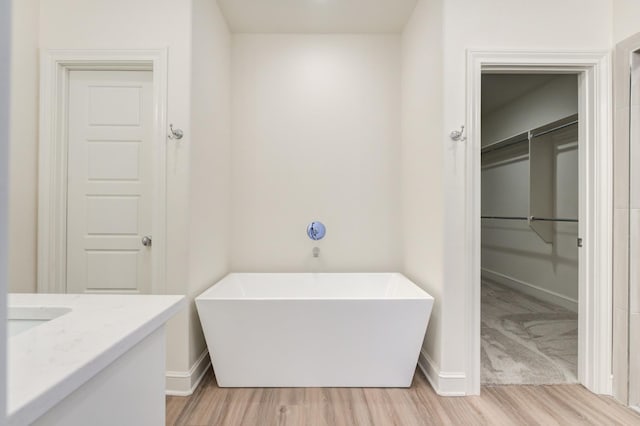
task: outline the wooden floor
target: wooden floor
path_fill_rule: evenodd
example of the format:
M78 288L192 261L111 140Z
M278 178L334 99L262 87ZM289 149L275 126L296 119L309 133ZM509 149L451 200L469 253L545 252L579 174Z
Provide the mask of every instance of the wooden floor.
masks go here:
M408 389L314 388L279 388L228 389L218 388L211 370L191 397L167 397L167 425L310 425L399 425L403 426L424 425L640 425L640 415L607 397L596 396L579 385L529 386L507 386L483 387L481 396L439 398L420 371L416 373L412 387Z

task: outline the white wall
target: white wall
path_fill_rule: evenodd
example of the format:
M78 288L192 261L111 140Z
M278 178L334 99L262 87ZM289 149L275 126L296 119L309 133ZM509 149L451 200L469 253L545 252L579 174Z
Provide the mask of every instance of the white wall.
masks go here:
M399 270L401 266L400 125L400 37L395 35L237 35L233 36L232 69L232 138L232 271L380 271ZM328 227L325 240L313 242L306 235L306 225L315 220L321 221ZM321 248L320 258L314 259L310 252L315 245Z
M640 217L639 212L631 209L631 184L636 181L630 178L630 158L634 158L631 152L631 134L638 135L631 127L637 120L630 121L632 105L631 94L638 94L636 90L629 90L629 81L636 83L637 79L633 79L629 60L638 56L630 54L640 48L640 33L622 42L618 43L614 52L614 65L613 80L614 94L613 183L613 310L613 352L612 356L613 384L613 396L624 405L629 403L629 390L635 386L631 373L630 359L638 359L630 347L630 336L636 336L640 334L629 329L634 326L630 319L630 308L631 270L635 262L630 264L632 248L630 242L640 241L640 238L634 238L630 231L640 232L640 228L631 226L630 214L634 213L635 217ZM635 207L640 207L636 202Z
M15 31L14 68L18 77L13 83L12 110L12 145L11 170L14 184L11 189L11 278L13 291L36 291L36 263L38 82L39 78L37 49L168 49L168 120L186 133L183 140L169 143L167 166L167 293L194 296L228 271L230 192L230 35L216 2L201 0L138 0L134 2L119 0L109 2L61 0L20 0L14 13ZM188 371L205 347L194 304L168 324L167 369L180 373Z
M420 0L412 18L425 23L431 17L429 28L434 32L431 45L422 37L416 38L431 47L421 49L422 58L437 58L438 52L442 52L442 77L438 79L437 68L428 75L434 79L424 82L434 88L442 87L442 110L439 129L432 127L421 133L425 144L429 136L436 139L429 142L423 153L416 152L417 159L430 167L440 167L441 197L428 198L429 207L434 210L442 202L442 222L438 224L437 217L428 216L437 223L431 228L419 223L421 212L413 217L412 204L408 201L414 192L419 194L419 189L411 189L412 178L407 177L403 182L405 206L404 245L405 271L423 285L430 280L424 280L438 270L438 258L441 263L442 286L439 293L437 284L431 284L431 289L439 298L440 308L433 311L429 334L426 347L428 353L445 376L465 379L469 367L466 360L472 340L466 333L467 313L465 305L466 278L464 265L468 261L464 256L467 231L465 224L465 147L463 143L451 141L447 134L466 122L466 49L609 49L611 32L612 8L608 0L571 0L559 3L551 0L535 2L514 2L507 0L483 0L472 2L464 0L448 0L442 3L443 11L438 13L438 3ZM433 251L426 257L422 251L428 242ZM438 249L437 236L441 224L442 248ZM409 173L410 162L403 162L404 173ZM405 39L411 28L410 23L405 32ZM436 43L439 31L442 44ZM430 16L424 9L435 10ZM406 160L411 150L402 155ZM474 391L470 388L456 391ZM429 118L422 113L424 121ZM454 379L449 383L460 383Z
M578 113L578 83L575 75L561 75L538 87L487 115L482 115L481 138L482 145L489 144L544 125ZM483 92L483 97L492 95Z
M636 0L612 0L613 4L613 43L616 44L625 39L635 34L640 32L640 3Z
M629 324L628 331L629 340L628 355L628 404L640 409L640 362L640 343L638 339L640 332L640 266L637 261L640 255L640 158L640 55L635 52L632 56L630 101L629 110L630 124L629 169L629 233L628 258L629 283L626 304L628 311ZM625 298L624 296L617 298L616 315L619 319L619 307ZM628 46L628 50L638 46L637 38L634 43ZM617 112L624 113L624 109L620 108ZM619 99L621 105L624 99Z
M613 32L613 3L603 0L515 2L508 0L452 0L442 1L420 0L401 46L398 36L234 36L232 134L232 228L231 267L235 270L403 270L440 299L433 313L426 347L443 372L465 374L469 337L465 335L464 276L465 208L464 144L449 141L448 132L466 121L465 65L467 48L504 49L609 49ZM169 150L168 168L169 212L168 293L196 292L210 274L222 273L224 260L217 260L209 269L190 263L189 254L199 248L189 221L200 222L185 208L202 189L188 182L201 171L189 172L191 140L207 130L191 130L191 108L200 109L201 101L191 100L192 82L191 59L192 17L198 7L189 0L86 1L46 0L40 5L40 46L46 48L169 48L169 120L185 131L185 138ZM185 313L170 323L169 369L187 370L201 343L188 343L198 333L194 318ZM313 244L303 233L307 223L316 218L328 224L327 240L321 241L322 255L316 262L310 255ZM36 198L35 169L25 169L25 184L20 186L25 200ZM213 200L197 200L209 206L225 195L213 186L224 179L225 167L216 162L222 173L212 180ZM207 242L202 257L218 253L225 236ZM203 155L225 152L223 146L203 148ZM633 14L618 6L615 21ZM400 148L400 104L406 109L402 119L402 154ZM426 74L413 73L410 64L421 67ZM412 87L429 98L412 96ZM401 102L400 73L405 80ZM410 104L423 110L413 116ZM429 120L436 116L428 128L419 119ZM290 182L290 175L301 176L300 181ZM22 249L22 260L31 249ZM36 160L24 158L26 165Z
M227 25L215 1L205 0L193 0L192 21L191 114L190 209L190 236L188 296L194 297L226 274L229 269L230 207L230 151L231 147L230 124L230 55L231 39ZM189 365L193 365L205 348L205 344L195 306L191 302L189 324L190 334Z
M39 0L21 0L13 2L12 13L12 44L11 65L12 71L10 121L10 143L11 161L10 165L9 234L9 292L36 292L37 216L38 141L38 77Z
M185 136L181 142L168 144L167 185L167 280L166 293L171 294L186 294L189 274L189 168L191 133L191 0L138 0L134 2L123 0L104 1L47 0L40 3L40 47L46 49L135 49L168 48L168 120L176 126L184 130ZM186 371L190 368L189 353L188 312L183 312L168 323L167 368L174 371ZM25 194L35 192L36 188L24 187Z
M6 342L6 319L7 315L6 303L7 281L8 273L7 269L8 255L8 204L9 198L8 194L9 136L9 75L11 60L10 55L11 23L10 18L11 14L9 0L0 0L0 342ZM6 344L0 350L0 423L4 423L6 415L6 355Z
M549 50L568 49L610 50L612 14L610 2L602 0L570 0L559 2L552 0L544 0L533 2L516 2L509 0L483 0L471 2L464 0L447 0L444 4L444 118L445 133L457 128L466 121L466 49L545 49ZM441 298L444 307L441 314L442 332L442 356L440 368L445 372L455 374L468 372L466 360L472 341L471 336L466 335L467 312L465 306L466 278L464 265L469 261L463 256L466 252L465 199L465 144L451 141L446 135L442 135L441 143L444 147L444 167L443 178L445 199L444 206L444 286Z
M578 250L576 244L578 225L571 223L556 223L553 244L546 243L530 228L528 222L515 222L482 220L482 251L481 255L484 277L513 286L522 291L577 311L578 287ZM482 117L482 141L483 145L544 125L577 113L578 109L577 76L563 75ZM529 161L524 142L525 156L518 149L510 155L500 150L484 156L482 174L482 214L502 216L529 216ZM564 138L555 154L555 204L557 217L578 218L578 167L577 128L555 134ZM574 138L567 139L566 135L574 134ZM482 96L492 96L488 92Z
M421 0L418 4L402 35L402 174L403 272L435 298L435 302L424 346L425 350L436 363L440 362L441 321L443 274L443 146L441 142L442 132L442 81L443 77L442 32L442 0Z

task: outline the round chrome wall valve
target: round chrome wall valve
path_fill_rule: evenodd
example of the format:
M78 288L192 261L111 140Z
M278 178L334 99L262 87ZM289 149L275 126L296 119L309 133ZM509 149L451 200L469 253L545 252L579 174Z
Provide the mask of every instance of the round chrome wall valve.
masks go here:
M307 228L307 234L309 238L316 241L323 239L326 233L326 227L320 222L313 221L309 224Z

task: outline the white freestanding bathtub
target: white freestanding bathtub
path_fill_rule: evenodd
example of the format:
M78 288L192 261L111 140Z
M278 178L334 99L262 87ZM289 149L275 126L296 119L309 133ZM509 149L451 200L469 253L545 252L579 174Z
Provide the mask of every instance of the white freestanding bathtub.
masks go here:
M410 387L434 300L433 298L399 273L316 273L240 274L233 272L196 298L197 307L219 387Z

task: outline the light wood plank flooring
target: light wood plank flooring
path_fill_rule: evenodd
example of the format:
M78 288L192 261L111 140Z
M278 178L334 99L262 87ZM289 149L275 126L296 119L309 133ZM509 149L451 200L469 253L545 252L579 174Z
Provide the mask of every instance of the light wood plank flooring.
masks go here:
M211 369L192 397L167 397L167 425L310 425L338 426L343 425L397 425L401 426L424 425L640 425L640 415L607 397L596 396L579 385L529 386L508 386L482 387L482 396L440 398L429 385L421 371L417 371L410 389L315 388L286 388L224 389L218 387Z

